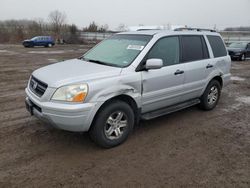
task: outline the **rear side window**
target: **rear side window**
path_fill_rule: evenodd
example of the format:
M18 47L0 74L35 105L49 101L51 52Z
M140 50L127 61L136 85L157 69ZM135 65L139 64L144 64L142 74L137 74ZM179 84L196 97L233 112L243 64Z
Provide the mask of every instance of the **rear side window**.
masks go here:
M207 47L205 42L203 36L192 36L187 35L189 36L181 36L182 50L182 62L187 62L200 60L209 58Z
M208 35L207 37L213 52L215 58L218 57L222 57L227 55L227 52L223 42L221 38L222 37L216 36L210 36Z
M156 42L156 43L152 48L148 54L147 59L157 58L158 59L162 59L163 61L164 66L167 66L177 64L179 63L179 38L176 36L172 37L169 37L163 38Z

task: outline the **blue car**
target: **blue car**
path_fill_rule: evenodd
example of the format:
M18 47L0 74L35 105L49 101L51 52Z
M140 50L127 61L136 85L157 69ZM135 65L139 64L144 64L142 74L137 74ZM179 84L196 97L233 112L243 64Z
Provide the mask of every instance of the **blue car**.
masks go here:
M24 40L22 44L23 44L24 47L31 47L38 46L51 47L55 45L54 39L50 36L37 36L33 38L32 39Z

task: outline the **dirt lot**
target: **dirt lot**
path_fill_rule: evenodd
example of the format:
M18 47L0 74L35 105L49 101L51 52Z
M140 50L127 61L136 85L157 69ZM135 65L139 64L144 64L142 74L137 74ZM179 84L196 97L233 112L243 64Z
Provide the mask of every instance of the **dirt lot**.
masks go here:
M242 62L232 62L232 84L224 89L219 104L215 110L208 112L201 111L195 106L182 111L146 122L142 122L137 126L127 142L120 146L109 150L100 149L91 142L87 134L72 133L55 129L30 116L26 110L24 104L25 95L24 90L31 72L39 67L62 60L80 56L88 47L84 46L62 46L51 48L34 48L26 49L18 45L0 45L0 173L0 187L140 187L250 187L250 61Z

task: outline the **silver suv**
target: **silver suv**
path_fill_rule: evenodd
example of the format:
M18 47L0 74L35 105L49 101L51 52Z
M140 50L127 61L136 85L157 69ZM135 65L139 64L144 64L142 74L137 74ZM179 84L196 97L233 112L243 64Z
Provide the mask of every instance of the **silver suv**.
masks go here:
M212 110L217 104L220 97L222 87L229 83L231 62L222 39L220 35L214 31L194 30L165 31L159 30L128 32L117 34L97 45L81 57L47 66L34 71L31 76L26 91L26 107L30 113L58 128L65 130L79 132L88 131L94 142L103 147L109 148L120 144L126 140L134 125L138 123L140 119L148 120L197 104L204 110Z

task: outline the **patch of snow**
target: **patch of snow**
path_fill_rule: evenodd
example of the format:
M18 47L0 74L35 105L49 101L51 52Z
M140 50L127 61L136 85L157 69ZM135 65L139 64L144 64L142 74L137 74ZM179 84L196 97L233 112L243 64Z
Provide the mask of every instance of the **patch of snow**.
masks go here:
M63 50L59 50L57 51L30 51L27 53L36 54L61 54L66 52Z
M246 79L241 77L236 76L232 76L231 79L231 80L236 81L244 81Z
M19 54L17 52L6 50L0 50L0 53L3 53L7 55L12 55Z
M250 96L241 96L243 97L238 97L236 100L240 102L245 104L250 105Z
M58 60L56 59L48 59L49 62L54 63L58 62Z
M222 109L223 111L228 112L236 111L240 109L242 105L242 103L235 103L231 105L230 108L225 109L227 108Z

